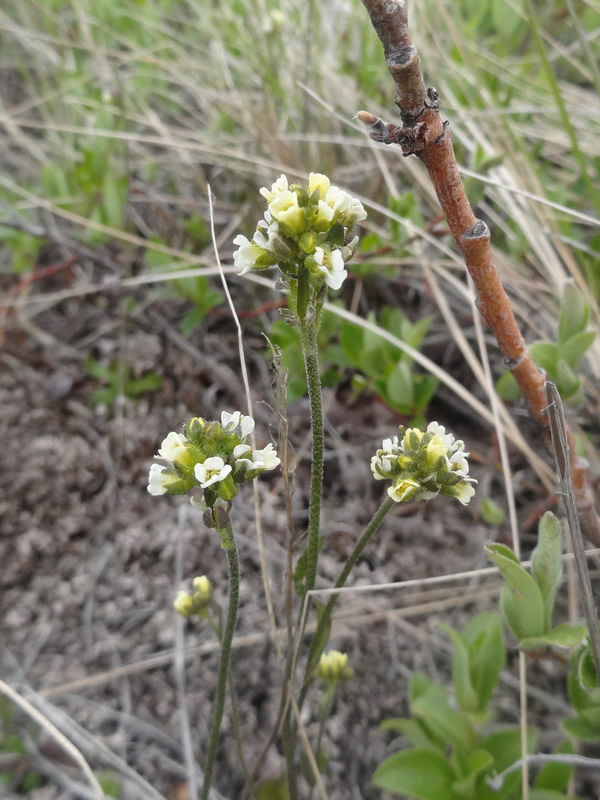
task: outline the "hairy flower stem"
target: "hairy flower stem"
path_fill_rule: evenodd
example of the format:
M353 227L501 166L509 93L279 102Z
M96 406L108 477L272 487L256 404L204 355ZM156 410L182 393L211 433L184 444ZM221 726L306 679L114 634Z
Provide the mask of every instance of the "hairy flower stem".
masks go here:
M314 635L305 670L304 679L297 706L301 709L311 682L311 674L315 667L317 659L325 645L324 634L330 624L332 612L340 594L336 593L331 595L321 614L315 635ZM342 588L366 547L382 523L384 519L394 504L394 502L390 497L386 497L370 521L345 564L334 585L336 589Z
M216 699L215 699L208 751L204 771L204 779L201 800L208 800L211 783L212 773L216 757L220 728L222 720L229 674L229 666L232 641L236 623L239 600L239 585L240 579L238 554L231 525L224 529L217 530L221 538L223 547L227 553L229 573L229 598L227 614L221 640L221 654L219 668Z
M295 744L296 740L293 722L292 711L289 707L285 713L282 731L282 742L286 765L286 775L289 800L299 800L299 796L294 759Z
M545 378L534 362L524 341L493 259L489 229L483 221L476 218L467 196L459 173L448 123L441 120L437 92L425 86L417 50L411 39L405 0L362 0L383 46L386 64L397 88L396 103L401 112L403 127L387 123L363 110L356 115L367 127L371 138L384 143L401 145L403 155L416 155L426 167L453 237L461 252L476 289L478 310L495 337L507 366L519 385L528 403L531 417L548 432L549 422L546 410ZM585 533L591 541L600 545L600 517L595 508L592 489L587 474L587 462L578 455L573 445L570 449L571 470L580 521ZM573 435L567 429L567 438Z
M322 497L324 450L324 429L322 399L317 340L317 325L314 318L302 320L300 327L301 345L304 357L310 406L312 438L312 452L311 475L306 572L304 587L306 592L312 590L315 586L319 548L320 517Z

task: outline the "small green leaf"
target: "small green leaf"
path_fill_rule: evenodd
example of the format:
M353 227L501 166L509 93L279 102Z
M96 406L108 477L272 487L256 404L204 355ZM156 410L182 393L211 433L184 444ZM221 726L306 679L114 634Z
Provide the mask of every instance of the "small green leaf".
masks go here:
M558 362L563 361L574 371L578 369L583 358L586 352L593 343L597 334L593 331L576 334L560 345L558 351Z
M495 386L497 394L505 402L514 402L520 398L521 394L520 388L512 374L506 370L496 382Z
M399 794L406 794L419 800L460 800L460 796L453 792L452 787L455 777L446 757L429 749L421 749L417 748L404 751L387 758L377 769L373 776L373 783L380 788Z
M507 621L514 635L519 639L542 635L545 631L545 616L543 599L539 588L535 580L518 562L510 549L502 545L492 543L488 543L485 548L488 556L499 569L507 585L508 592L502 592L502 602Z
M581 717L571 717L562 721L562 727L567 734L585 742L592 743L600 741L600 728L591 724Z
M448 635L452 641L454 648L452 664L452 679L455 693L460 709L464 712L476 712L479 708L479 698L471 680L471 667L468 647L461 634L446 625L440 624L439 628Z
M476 737L471 723L466 715L459 711L455 711L449 704L446 692L443 686L433 683L425 694L413 702L411 711L414 716L423 720L430 729L457 748L461 748L468 752L474 748L476 741Z
M499 614L495 612L481 613L473 618L462 631L462 635L469 648L472 681L479 699L479 712L486 710L506 660L506 652L502 624Z
M410 366L403 361L399 361L393 367L387 377L386 384L387 393L390 399L395 405L399 405L410 408L414 407L414 393L412 376Z
M494 760L491 754L485 750L478 749L467 756L465 765L463 770L465 774L463 778L452 785L454 790L460 797L475 797L476 782L483 772L487 771L493 764Z
M537 365L545 370L550 378L554 378L557 374L558 347L555 343L541 341L532 344L530 348L531 355Z
M262 782L257 793L258 800L289 800L289 795L287 787L287 782L285 776L272 779L268 779Z
M379 727L383 731L393 731L403 734L414 747L423 748L429 748L443 753L437 742L432 741L426 728L420 720L404 718L390 718L382 722Z
M504 509L500 506L491 498L484 498L481 502L481 510L484 521L487 525L494 526L498 526L504 523L506 516Z
M565 285L560 312L558 330L558 340L562 344L575 335L584 331L588 321L589 309L583 297L571 282Z
M519 644L522 650L536 650L552 646L552 647L571 648L579 646L586 636L586 628L581 625L571 625L568 623L563 623L541 636L521 639Z
M532 574L538 585L543 599L545 612L545 623L547 628L551 626L552 615L556 593L562 580L563 571L561 558L562 552L562 528L560 520L551 512L546 512L541 518L538 529L538 543L532 554Z
M558 364L557 374L556 378L557 386L562 397L566 399L569 399L579 391L581 385L581 381L566 362L561 360Z
M574 769L573 765L557 763L549 763L541 768L534 781L533 787L537 790L553 790L559 792L567 789L568 784ZM571 754L575 752L572 744L569 740L565 740L555 748L553 752L557 754Z
M490 753L494 760L494 771L499 774L521 757L521 733L520 728L503 728L496 731L483 739L478 743L480 748ZM477 800L507 800L515 797L515 791L520 783L522 770L518 770L507 776L501 789L497 791L493 791L485 784L478 787ZM532 728L528 728L527 735L527 753L533 753L536 744L537 732Z

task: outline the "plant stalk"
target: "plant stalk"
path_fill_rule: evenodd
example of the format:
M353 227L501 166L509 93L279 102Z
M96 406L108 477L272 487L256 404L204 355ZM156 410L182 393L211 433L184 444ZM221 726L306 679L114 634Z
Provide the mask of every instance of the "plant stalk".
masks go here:
M353 550L334 584L334 588L339 589L344 586L352 570L357 563L366 547L395 503L388 495L373 516ZM311 682L311 674L316 665L317 651L324 632L330 623L333 609L339 597L339 593L334 593L330 597L321 614L313 640L307 661L303 683L300 693L298 704L299 709L301 709Z
M210 791L212 774L216 758L219 735L224 709L229 673L229 668L232 640L236 624L239 601L239 585L240 579L238 553L231 525L226 528L218 531L227 554L229 574L229 596L227 613L221 639L221 652L218 675L217 692L215 699L209 744L204 771L204 779L201 800L207 800Z
M308 528L308 541L305 584L305 592L313 589L316 581L319 546L320 520L322 497L324 453L324 428L322 398L317 339L317 326L314 318L302 320L300 327L301 344L304 357L310 407L312 439L312 457Z

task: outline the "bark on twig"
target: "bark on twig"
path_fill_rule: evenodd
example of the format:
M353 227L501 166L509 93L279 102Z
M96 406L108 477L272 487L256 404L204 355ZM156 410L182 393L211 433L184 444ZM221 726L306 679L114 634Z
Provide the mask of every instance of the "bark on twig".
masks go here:
M410 36L405 0L363 0L374 27L383 45L386 63L397 89L395 100L402 117L403 126L387 123L363 110L356 115L367 127L369 134L375 141L400 145L403 155L417 155L426 167L455 242L461 251L477 292L477 306L484 320L495 336L507 366L519 385L528 403L531 416L548 434L549 422L546 410L545 377L532 360L522 336L493 260L489 230L486 224L475 217L458 171L449 125L440 118L437 90L425 86L420 66L419 56ZM600 546L600 519L594 506L593 494L587 478L587 462L576 454L572 433L568 430L572 476L581 524L587 537Z

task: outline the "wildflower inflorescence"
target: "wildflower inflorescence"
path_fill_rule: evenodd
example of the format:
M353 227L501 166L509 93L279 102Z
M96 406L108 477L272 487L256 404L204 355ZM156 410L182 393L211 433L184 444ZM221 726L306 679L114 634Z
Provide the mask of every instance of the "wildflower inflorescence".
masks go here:
M192 582L194 590L191 594L183 590L178 592L173 604L175 610L184 617L190 617L194 615L202 617L207 617L212 597L212 586L210 581L205 575L194 578Z
M347 654L333 649L321 654L317 669L317 673L327 684L334 685L340 681L350 679L354 673L353 669L348 664L348 658Z
M185 426L184 433L170 432L164 440L155 458L167 461L166 465L154 463L150 468L148 490L151 495L174 494L184 494L195 489L201 489L201 498L192 498L192 504L202 510L226 507L238 491L238 486L279 465L280 461L271 443L260 450L254 450L247 442L254 429L254 420L238 411L230 413L223 410L220 423L197 417L190 419Z
M283 174L273 184L270 190L264 187L259 190L267 203L264 219L260 220L252 241L240 234L232 241L240 248L233 253L234 265L242 270L240 274L277 265L289 279L297 279L300 266L307 268L312 285L326 285L333 289L339 289L347 275L345 265L353 255L359 239L349 235L356 223L365 219L367 215L361 203L341 189L331 184L328 177L319 173L310 173L307 187L288 183L287 177Z
M371 460L371 469L376 480L391 480L388 494L396 502L406 502L410 500L425 501L433 498L440 494L456 498L466 506L475 492L472 484L477 482L468 476L469 467L463 441L454 439L453 434L445 432L445 428L436 422L431 422L424 433L417 428L400 429L400 436L385 440Z

